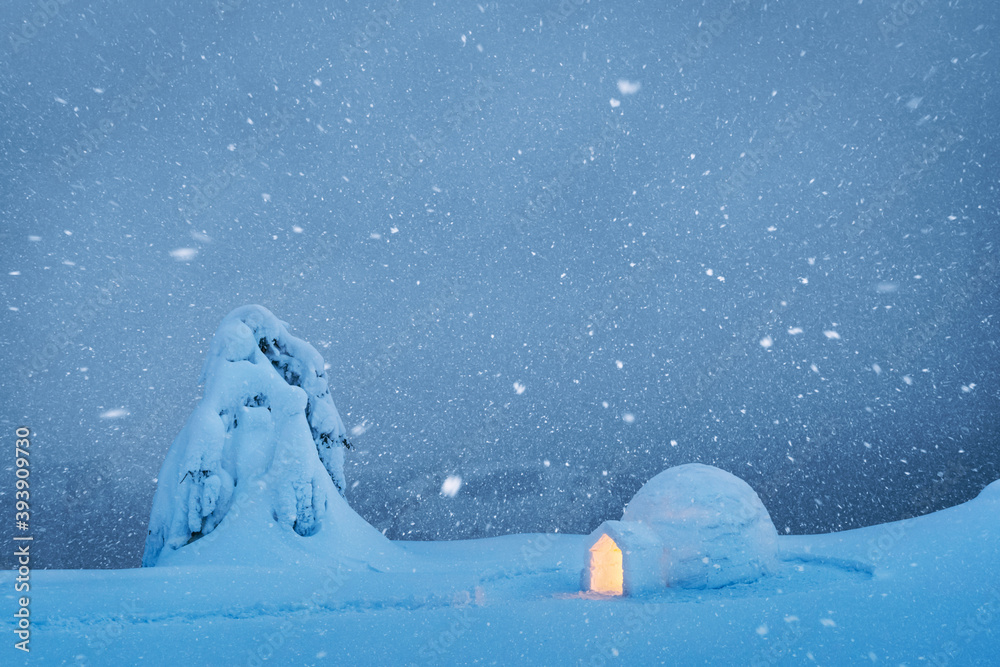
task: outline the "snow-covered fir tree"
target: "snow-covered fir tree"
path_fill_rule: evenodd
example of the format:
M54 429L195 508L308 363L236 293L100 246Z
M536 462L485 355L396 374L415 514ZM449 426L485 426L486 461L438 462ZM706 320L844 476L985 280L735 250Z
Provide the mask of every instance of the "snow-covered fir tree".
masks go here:
M229 529L224 540L213 539L208 550L216 556L240 552L261 553L261 540L281 543L316 536L319 542L306 550L320 553L348 541L387 546L388 542L349 508L344 497L344 452L350 448L343 423L332 400L322 357L313 346L289 333L287 324L259 305L239 307L223 320L213 339L201 377L205 390L204 396L169 449L158 478L142 565L161 565L174 551L203 552L204 544L188 551L183 548L222 528Z

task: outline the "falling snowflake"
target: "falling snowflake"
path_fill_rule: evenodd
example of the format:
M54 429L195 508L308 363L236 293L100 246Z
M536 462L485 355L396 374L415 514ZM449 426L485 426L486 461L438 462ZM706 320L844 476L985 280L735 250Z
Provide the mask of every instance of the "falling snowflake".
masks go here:
M459 491L462 485L462 480L460 476L454 475L447 477L444 481L441 488L441 494L447 497L455 497Z
M641 82L634 82L623 79L618 79L617 85L619 92L623 95L629 95L634 94L640 90L641 86Z
M170 251L169 255L178 261L189 262L198 254L198 248L180 248Z

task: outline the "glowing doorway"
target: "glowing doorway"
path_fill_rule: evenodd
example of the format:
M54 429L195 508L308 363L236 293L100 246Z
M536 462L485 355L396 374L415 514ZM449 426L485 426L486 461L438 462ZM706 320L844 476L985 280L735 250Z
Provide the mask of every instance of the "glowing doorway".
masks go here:
M610 595L623 595L623 565L622 552L615 542L605 533L590 550L590 591Z

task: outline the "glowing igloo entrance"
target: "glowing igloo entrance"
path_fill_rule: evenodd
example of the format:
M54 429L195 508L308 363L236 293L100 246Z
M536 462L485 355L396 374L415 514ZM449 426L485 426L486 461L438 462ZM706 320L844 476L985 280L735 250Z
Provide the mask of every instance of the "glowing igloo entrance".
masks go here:
M595 545L590 548L590 591L610 595L623 595L623 563L622 552L614 540L604 533Z

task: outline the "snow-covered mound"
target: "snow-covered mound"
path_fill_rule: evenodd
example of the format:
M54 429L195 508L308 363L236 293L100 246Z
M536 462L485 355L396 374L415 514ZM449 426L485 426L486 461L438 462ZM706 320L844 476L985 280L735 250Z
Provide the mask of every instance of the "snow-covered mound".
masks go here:
M636 494L625 509L622 522L636 522L646 525L659 538L665 549L662 567L666 585L672 587L717 587L739 582L755 580L774 570L777 551L777 533L766 509L753 489L741 479L718 468L701 464L686 464L665 470L646 483Z
M993 500L1000 499L1000 480L996 480L988 485L978 494L977 498L984 499L989 499Z
M344 426L331 397L321 355L309 344L289 334L287 326L265 308L253 305L236 309L224 319L214 337L201 377L206 393L169 449L158 478L142 565L152 566L198 558L198 562L266 562L272 556L285 562L299 552L323 558L346 551L361 559L393 549L388 541L352 511L343 496L344 482L343 469L344 449L349 447Z

